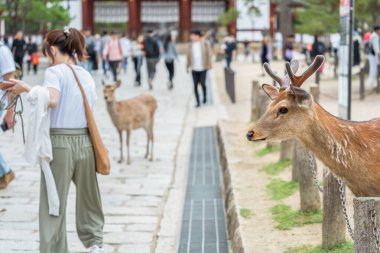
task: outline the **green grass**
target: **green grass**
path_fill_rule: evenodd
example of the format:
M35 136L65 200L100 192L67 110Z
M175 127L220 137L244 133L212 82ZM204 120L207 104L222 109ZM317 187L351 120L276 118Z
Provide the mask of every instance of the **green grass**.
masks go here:
M278 204L271 209L271 212L274 218L277 223L276 228L283 230L289 230L294 227L299 227L308 224L321 223L323 218L321 210L314 212L307 212L309 213L293 210L292 210L290 206L282 204Z
M281 200L290 196L294 194L295 190L296 192L299 186L297 182L292 181L290 182L279 179L274 179L270 181L270 182L267 186L267 190L271 198L275 200Z
M270 175L276 175L292 164L292 161L290 160L283 160L285 161L280 161L275 163L271 163L264 166L263 166L261 170L265 172Z
M270 153L279 152L280 150L280 145L273 145L275 146L266 147L257 151L255 156L262 157Z
M326 250L322 249L322 246L316 246L306 245L298 247L290 248L289 248L283 253L353 253L354 251L353 247L353 243L351 241L347 241L347 242L337 245L330 250Z
M240 216L245 219L249 219L254 215L250 209L245 208L241 208L240 211Z

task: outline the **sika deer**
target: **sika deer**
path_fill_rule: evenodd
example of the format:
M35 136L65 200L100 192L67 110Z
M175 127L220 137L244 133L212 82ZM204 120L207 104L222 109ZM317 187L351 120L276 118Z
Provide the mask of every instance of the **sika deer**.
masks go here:
M120 86L121 82L117 81L114 85L104 85L104 89L103 91L107 106L107 110L111 117L113 123L118 130L120 141L120 156L119 163L123 162L124 158L123 156L122 133L125 129L127 133L127 163L131 164L130 153L130 138L132 130L142 128L147 132L147 146L145 158L148 158L149 154L149 144L151 144L150 156L149 160L153 161L153 137L154 115L157 108L157 101L152 95L143 95L123 101L115 101L114 91Z
M332 172L344 180L353 193L357 196L380 196L380 119L363 122L355 122L343 120L332 115L323 109L320 105L313 101L312 95L299 87L324 63L324 56L317 56L309 68L301 76L296 76L289 63L285 63L288 77L281 78L271 71L268 64L263 65L266 71L280 85L280 89L264 83L262 87L272 100L265 113L257 122L255 126L246 134L249 141L274 140L283 140L295 137L299 140L330 168Z

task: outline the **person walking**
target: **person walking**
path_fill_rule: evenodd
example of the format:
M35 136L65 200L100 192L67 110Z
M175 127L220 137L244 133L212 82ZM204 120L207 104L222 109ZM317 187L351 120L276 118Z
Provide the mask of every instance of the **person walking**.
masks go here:
M311 58L311 62L313 62L316 57L316 56L320 55L324 55L326 51L326 48L323 42L319 40L319 36L318 35L314 35L314 41L312 45L312 48L310 54ZM319 69L318 68L318 73L322 73L324 69L324 65L323 63Z
M265 64L263 63L268 63L272 60L273 56L272 47L271 43L270 38L269 36L265 36L263 40L262 46L261 49L260 57L262 66ZM263 77L265 75L262 68L262 73Z
M40 236L40 253L69 253L66 229L66 207L68 194L71 181L76 185L76 223L78 236L85 247L90 249L90 253L104 253L103 244L103 235L104 217L102 209L101 198L97 179L92 142L88 132L86 116L81 92L74 76L76 74L82 85L90 107L93 108L96 97L95 82L90 73L80 66L76 65L76 58L82 61L85 57L85 39L79 31L73 28L65 28L65 30L54 30L48 33L43 44L43 53L48 59L51 66L46 69L43 85L47 90L50 101L46 106L50 108L50 135L53 151L53 159L50 165L59 198L59 216L49 215L48 193L45 178L41 177L39 216ZM7 90L15 94L31 91L31 87L23 81L12 79L10 80L16 84Z
M225 63L227 68L230 69L230 67L232 60L236 58L236 51L237 47L235 39L231 34L224 39L224 43L222 47L224 51L225 55Z
M113 81L118 81L117 76L119 71L120 65L123 59L124 55L124 53L117 34L113 31L111 34L111 39L106 45L103 52L103 58L107 59L111 68L111 69L113 76Z
M369 66L368 82L368 86L371 88L376 88L377 86L378 72L378 67L380 56L380 42L379 38L380 34L380 26L374 26L373 32L371 34L370 41L369 39L370 54L368 54Z
M120 43L123 50L123 55L122 68L125 75L127 72L128 61L129 55L130 57L132 43L131 42L126 34L123 34L121 38L120 39Z
M101 36L100 43L100 49L99 49L101 57L102 57L102 67L104 76L108 77L107 73L109 69L109 64L108 60L104 57L103 58L103 53L104 49L108 43L110 39L110 36L109 36L107 31L103 31Z
M172 37L170 33L169 33L165 36L164 40L163 45L164 54L163 55L166 67L169 73L169 77L168 86L169 89L172 89L173 87L174 68L174 62L178 57L175 44L172 40Z
M149 90L153 89L153 80L155 76L156 70L156 66L159 60L160 55L160 51L159 46L157 41L154 37L154 32L150 30L149 30L146 37L145 37L143 42L144 46L144 50L147 62L148 80Z
M203 39L200 30L193 30L190 37L191 41L187 53L187 68L188 72L191 68L194 85L194 92L196 100L196 107L200 107L200 102L198 90L198 86L200 83L203 91L203 103L207 102L206 77L207 72L211 67L211 50L209 44Z
M294 35L291 35L287 36L285 45L284 50L284 60L290 63L294 56L294 45L293 47L294 39Z
M135 80L135 86L141 86L141 68L143 61L144 52L143 51L144 46L143 43L143 35L139 35L132 43L132 56L134 65L135 73L136 73Z
M13 54L14 60L19 66L22 72L23 72L23 60L25 55L26 47L26 43L24 39L23 38L23 32L19 31L18 31L15 36L11 49L11 50Z
M0 100L6 95L2 90L2 83L4 80L7 81L14 77L15 66L12 54L8 46L0 42ZM9 167L1 153L0 154L0 189L3 189L7 187L15 177L15 174ZM2 131L13 128L14 122L13 116L14 112L13 109L9 109L6 113L1 126ZM9 95L6 97L9 103L13 98L13 96ZM4 107L5 105L0 102L0 107ZM0 109L0 118L2 115L2 109Z
M86 67L87 71L92 72L93 70L97 70L97 59L95 44L95 38L92 34L90 29L86 29L84 33L85 34L86 48L87 53L88 57Z
M33 43L32 37L29 37L28 39L28 43L26 47L27 57L27 74L29 74L32 66L33 66L34 74L37 74L37 70L39 61L38 52L38 47L36 43L34 41Z

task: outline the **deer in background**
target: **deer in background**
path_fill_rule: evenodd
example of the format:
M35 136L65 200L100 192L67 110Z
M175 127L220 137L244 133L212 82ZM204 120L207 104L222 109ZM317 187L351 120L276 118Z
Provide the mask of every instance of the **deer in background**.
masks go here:
M116 89L120 87L122 81L118 81L113 85L106 85L103 81L104 88L103 90L108 112L114 125L116 127L119 134L120 142L120 158L118 162L120 163L124 161L123 150L123 141L122 134L124 130L127 132L127 163L131 165L130 152L130 139L132 130L142 128L147 132L147 147L145 157L152 161L153 159L153 141L154 137L153 133L154 119L154 115L157 108L157 100L151 95L143 95L126 100L116 101L114 93ZM149 150L150 152L150 158L149 155Z
M336 117L324 110L318 103L314 102L312 95L300 87L311 75L317 71L324 61L324 56L317 56L307 70L301 75L297 76L288 62L286 64L287 77L281 78L271 70L267 64L263 65L266 71L280 86L280 88L264 83L262 87L272 101L266 111L251 130L246 134L249 141L277 140L284 140L295 137L300 141L320 159L335 174L344 180L355 196L380 196L380 119L374 119L370 121L362 122L347 121Z

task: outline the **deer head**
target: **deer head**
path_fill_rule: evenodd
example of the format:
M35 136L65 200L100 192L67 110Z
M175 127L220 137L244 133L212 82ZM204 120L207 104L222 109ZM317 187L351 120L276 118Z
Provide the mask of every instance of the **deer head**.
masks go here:
M313 62L305 72L299 76L295 75L298 68L298 61L293 60L291 63L286 62L286 70L287 74L282 78L276 74L270 69L268 64L264 64L264 69L280 86L280 88L267 84L263 84L262 88L272 101L269 105L266 111L257 122L255 126L247 133L247 139L250 141L273 140L285 140L294 137L305 132L304 130L313 123L315 113L313 109L313 99L311 95L300 87L311 75L317 71L324 61L324 56L317 56Z
M104 86L103 91L106 102L114 102L114 93L116 89L120 87L122 81L118 80L114 83L116 84L105 84L104 80L103 82L102 80L102 85Z

